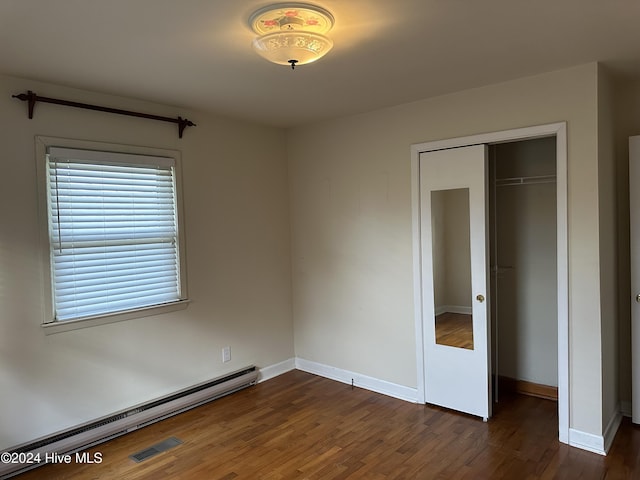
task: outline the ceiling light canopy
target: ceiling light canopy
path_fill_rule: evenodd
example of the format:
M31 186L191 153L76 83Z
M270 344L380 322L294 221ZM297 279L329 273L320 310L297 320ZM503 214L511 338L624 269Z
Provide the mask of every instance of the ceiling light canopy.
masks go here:
M330 12L318 6L302 3L279 3L259 9L251 15L249 22L252 29L259 35L253 42L253 46L257 53L271 62L282 65L291 65L292 69L297 65L304 65L317 60L325 55L333 46L333 42L324 35L333 27L334 19Z

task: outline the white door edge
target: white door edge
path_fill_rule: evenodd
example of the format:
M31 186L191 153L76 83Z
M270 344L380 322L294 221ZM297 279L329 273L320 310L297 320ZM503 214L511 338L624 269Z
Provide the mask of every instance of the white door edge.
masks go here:
M636 301L636 297L640 292L640 271L637 266L640 262L640 252L636 246L640 240L640 223L634 215L640 205L640 190L634 184L634 180L640 177L640 136L629 137L629 174L630 238L631 292L631 348L632 360L631 364L632 370L632 422L636 424L640 423L640 367L640 359L637 352L640 347L640 306Z

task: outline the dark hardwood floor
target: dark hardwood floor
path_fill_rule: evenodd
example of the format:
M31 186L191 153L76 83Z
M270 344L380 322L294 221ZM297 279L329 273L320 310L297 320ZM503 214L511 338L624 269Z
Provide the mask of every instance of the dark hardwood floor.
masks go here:
M165 479L201 480L206 479L476 479L611 479L640 478L640 430L625 419L607 458L558 443L556 403L538 398L514 395L502 398L490 422L430 406L416 405L298 371L293 371L281 376L95 447L90 452L101 452L104 460L100 465L47 465L18 476L16 480L55 479L75 480L100 479L152 480ZM133 462L129 456L171 436L179 438L183 444L140 463Z
M466 314L459 314L448 312L436 316L436 344L445 345L468 349L474 349L473 338L473 328L472 315Z

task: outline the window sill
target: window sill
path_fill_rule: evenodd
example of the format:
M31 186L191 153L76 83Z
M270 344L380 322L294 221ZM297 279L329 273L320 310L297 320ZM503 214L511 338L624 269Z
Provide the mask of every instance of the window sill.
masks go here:
M48 335L74 330L91 327L128 320L167 313L182 310L186 308L191 300L185 299L176 302L121 312L96 316L73 320L57 321L42 324L45 334Z

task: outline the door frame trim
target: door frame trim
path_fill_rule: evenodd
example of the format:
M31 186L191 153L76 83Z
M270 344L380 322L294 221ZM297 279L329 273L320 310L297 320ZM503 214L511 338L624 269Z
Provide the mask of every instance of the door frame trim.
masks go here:
M420 154L426 152L482 144L493 144L556 136L556 184L557 206L557 279L558 361L558 402L559 442L569 443L569 382L570 374L569 351L568 252L568 215L566 122L548 124L419 143L411 145L411 184L413 263L414 311L416 338L417 381L417 398L419 403L425 403L425 369L421 258L421 240L419 162Z

